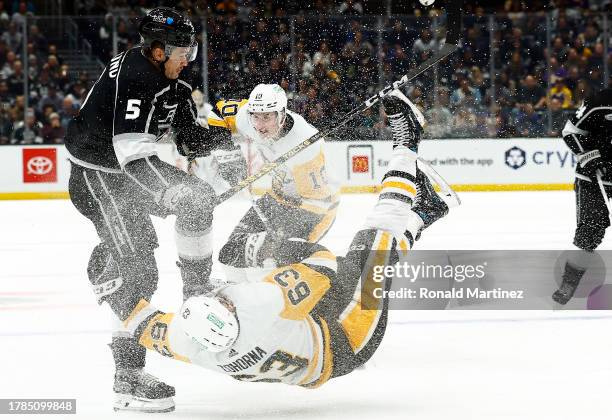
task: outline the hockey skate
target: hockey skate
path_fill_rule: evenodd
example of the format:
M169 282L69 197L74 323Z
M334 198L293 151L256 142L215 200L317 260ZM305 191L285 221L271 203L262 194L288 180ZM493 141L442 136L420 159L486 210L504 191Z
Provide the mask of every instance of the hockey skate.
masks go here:
M423 226L417 234L415 240L419 239L422 231L431 225L436 221L447 215L449 211L449 207L445 201L436 193L429 179L421 169L417 168L416 182L415 183L417 187L417 193L412 210L419 215L423 222Z
M117 370L115 376L113 390L115 394L114 410L136 411L149 413L168 412L175 410L175 405L172 397L176 394L174 387L167 385L152 375L146 373L141 369L135 369L123 368Z
M426 123L424 116L418 108L402 93L396 89L383 99L383 102L393 136L393 149L399 146L403 146L415 152L417 152L423 129Z
M564 305L572 298L579 284L582 277L586 271L576 267L567 262L566 263L562 279L562 283L558 290L553 293L552 299L559 304Z

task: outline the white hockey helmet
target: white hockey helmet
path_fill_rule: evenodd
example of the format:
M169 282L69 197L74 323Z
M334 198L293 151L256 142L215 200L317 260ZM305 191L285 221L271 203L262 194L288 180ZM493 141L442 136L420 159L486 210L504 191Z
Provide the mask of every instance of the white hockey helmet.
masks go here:
M283 88L277 84L259 84L250 92L247 108L250 123L255 130L261 137L266 138L275 137L280 131L284 124L286 119L287 103L287 97ZM256 114L267 114L266 119ZM274 118L270 117L270 113L275 113Z
M239 333L239 323L232 303L225 297L217 294L213 296L205 295L191 297L186 300L181 308L179 313L180 323L185 334L200 345L209 352L217 353L228 349L233 345L237 338Z

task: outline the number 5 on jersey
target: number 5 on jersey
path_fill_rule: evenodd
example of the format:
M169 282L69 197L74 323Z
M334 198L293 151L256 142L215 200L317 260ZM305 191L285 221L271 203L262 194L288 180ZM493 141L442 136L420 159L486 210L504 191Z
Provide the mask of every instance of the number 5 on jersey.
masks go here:
M136 119L140 116L140 110L141 100L137 99L129 99L127 103L125 119L127 120Z

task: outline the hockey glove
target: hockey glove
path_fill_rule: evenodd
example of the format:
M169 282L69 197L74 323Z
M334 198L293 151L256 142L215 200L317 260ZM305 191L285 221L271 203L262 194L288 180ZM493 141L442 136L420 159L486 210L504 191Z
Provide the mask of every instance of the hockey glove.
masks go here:
M228 129L214 126L206 128L196 124L177 129L176 142L177 150L183 156L191 158L195 158L208 156L212 150L219 148L221 144L226 144L231 141L231 135Z
M597 149L591 151L585 152L576 156L577 158L578 166L582 169L578 171L590 177L595 177L596 171L600 170L603 176L609 173L612 165L608 162L602 159L600 151Z
M240 148L228 151L226 150L214 150L211 154L218 167L218 171L222 178L231 185L235 185L247 176L247 163Z

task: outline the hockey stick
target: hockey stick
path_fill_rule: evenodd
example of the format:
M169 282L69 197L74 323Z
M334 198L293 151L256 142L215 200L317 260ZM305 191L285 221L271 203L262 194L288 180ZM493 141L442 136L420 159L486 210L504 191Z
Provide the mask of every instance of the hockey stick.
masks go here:
M609 213L609 217L612 217L612 206L605 190L605 187L602 179L603 175L600 169L596 171L596 176L597 182L603 197L605 203Z
M312 136L293 148L277 159L262 166L258 172L242 180L218 197L218 203L223 202L275 169L320 139L328 136L351 121L355 116L370 108L395 89L401 88L417 77L431 68L457 50L461 26L461 0L448 0L446 8L447 18L447 34L445 44L436 54L405 75L399 80L388 85L379 92L345 115L341 121L334 126Z
M187 158L187 170L186 170L189 175L194 175L195 171L195 169L197 166L196 158L190 156L190 157Z

